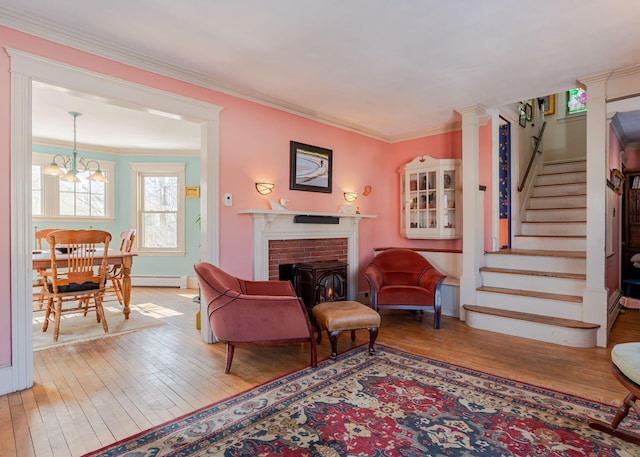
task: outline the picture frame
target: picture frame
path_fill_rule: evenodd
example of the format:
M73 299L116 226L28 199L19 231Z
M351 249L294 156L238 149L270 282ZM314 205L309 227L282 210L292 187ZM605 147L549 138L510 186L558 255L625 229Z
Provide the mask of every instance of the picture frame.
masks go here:
M620 170L616 169L612 169L610 173L610 180L613 186L613 190L619 195L622 195L623 191L623 187L625 178L623 174Z
M526 103L525 106L525 117L526 121L531 121L532 119L533 113L533 109L531 104L530 103Z
M185 186L185 198L199 198L200 196L200 186Z
M555 114L555 94L551 94L549 95L541 98L542 102L542 109L545 116Z
M294 141L290 141L290 190L295 190L328 193L332 193L332 150Z
M523 110L520 112L519 121L519 125L524 128L526 127L526 115Z

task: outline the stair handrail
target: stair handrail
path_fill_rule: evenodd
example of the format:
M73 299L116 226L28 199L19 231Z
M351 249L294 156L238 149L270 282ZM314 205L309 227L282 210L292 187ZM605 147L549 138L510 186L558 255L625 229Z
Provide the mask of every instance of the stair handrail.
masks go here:
M540 144L542 141L543 136L546 126L547 122L544 121L540 130L539 135L536 139L535 147L533 151L527 168L521 183L518 188L518 192L521 192L524 188L527 179L531 168L533 164L537 152L538 152Z

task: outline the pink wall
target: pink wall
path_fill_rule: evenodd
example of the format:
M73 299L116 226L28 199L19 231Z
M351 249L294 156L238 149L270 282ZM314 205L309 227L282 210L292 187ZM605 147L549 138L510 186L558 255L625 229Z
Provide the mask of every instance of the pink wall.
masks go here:
M0 48L8 47L118 78L222 106L220 125L220 194L233 193L233 207L220 206L220 266L235 275L248 278L252 277L252 222L250 216L236 214L239 209L269 208L266 198L258 195L254 188L254 181L267 180L277 184L272 197L289 199L290 210L335 211L343 202L342 193L347 190L360 192L356 203L363 214L375 214L378 218L361 220L359 236L359 267L361 271L372 256L375 246L406 246L461 249L461 241L407 240L399 236L399 184L398 167L418 155L427 154L437 158L461 158L461 135L459 131L391 145L386 143L227 95L121 64L0 26ZM288 190L290 140L316 145L333 150L333 194L327 194ZM4 51L0 56L0 100L6 101L0 110L0 161L6 166L0 167L0 214L10 214L10 59ZM10 238L0 237L0 360L0 366L11 364L10 274ZM10 234L10 220L0 217L0 233ZM360 195L365 185L372 185L372 193L367 197ZM359 290L367 288L361 276Z
M624 166L627 171L640 169L640 151L628 151L623 155L625 155ZM615 136L614 134L611 135Z

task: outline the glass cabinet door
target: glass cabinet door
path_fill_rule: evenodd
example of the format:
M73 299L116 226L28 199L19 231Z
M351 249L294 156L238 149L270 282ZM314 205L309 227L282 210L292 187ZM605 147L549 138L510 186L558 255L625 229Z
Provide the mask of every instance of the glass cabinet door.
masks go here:
M400 168L401 178L401 234L408 238L439 239L451 239L460 237L459 228L459 210L456 205L461 190L458 176L459 160L447 159L434 159L427 156L421 156Z

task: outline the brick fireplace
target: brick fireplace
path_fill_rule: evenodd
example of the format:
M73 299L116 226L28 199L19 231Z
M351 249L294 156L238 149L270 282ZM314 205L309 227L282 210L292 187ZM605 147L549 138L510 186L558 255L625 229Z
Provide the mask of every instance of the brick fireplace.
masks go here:
M285 264L293 264L306 263L329 260L337 260L341 262L347 263L348 255L348 238L326 238L324 239L300 239L278 240L270 240L268 244L268 264L269 280L278 279L280 274L279 270L279 266Z
M355 300L357 285L358 249L358 224L360 219L375 217L370 215L261 210L241 210L240 214L250 214L253 218L253 271L255 280L277 279L279 275L277 264L307 262L315 260L338 260L347 264L347 299ZM297 223L296 215L314 216L316 223ZM339 223L322 224L322 218L338 219Z

